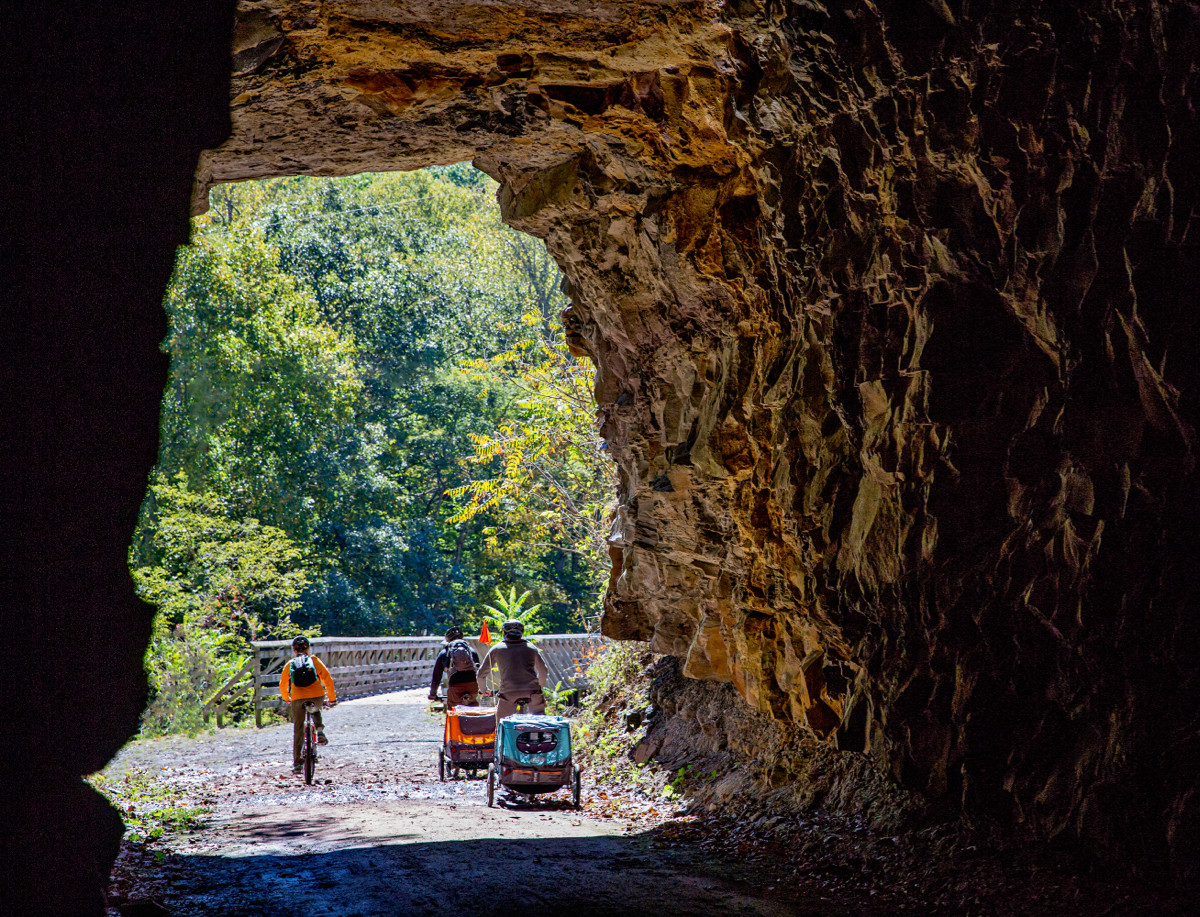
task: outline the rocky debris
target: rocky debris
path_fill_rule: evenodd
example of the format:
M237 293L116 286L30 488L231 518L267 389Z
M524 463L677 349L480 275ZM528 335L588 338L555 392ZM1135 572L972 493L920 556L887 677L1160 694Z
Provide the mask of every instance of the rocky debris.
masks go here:
M716 811L754 799L754 807L774 816L811 815L815 812L860 819L877 830L895 830L915 823L925 808L865 755L840 753L802 728L798 730L738 703L732 685L683 678L680 659L662 656L653 664L647 698L663 713L632 737L630 755L635 762L652 761L667 772L681 775L692 806Z
M652 851L641 836L680 814L676 805L626 797L585 776L584 809L576 812L562 794L540 797L536 804L487 807L483 780L439 780L434 761L441 734L440 719L428 716L423 690L345 701L326 714L331 741L317 767L318 785L307 786L287 768L291 726L226 730L212 735L142 741L124 751L110 769L111 781L136 770L155 796L167 787L180 804L204 806L205 822L187 833L172 829L123 846L109 885L108 916L174 914L178 917L283 913L359 913L366 917L458 911L490 915L558 909L569 913L653 915L780 915L788 913L760 890L725 880L685 850Z
M899 913L986 917L1090 917L1097 914L1182 915L1190 912L1190 900L1170 893L1131 864L1121 869L1100 869L1077 849L1056 848L1030 836L968 830L951 818L934 818L880 775L846 768L871 768L861 755L838 755L811 736L794 748L780 739L778 723L728 701L729 685L683 679L676 659L664 656L655 662L649 675L622 692L622 700L663 698L673 708L660 727L627 733L624 754L645 765L634 772L598 767L605 780L594 792L591 811L598 817L625 820L626 831L648 839L653 850L699 854L713 871L788 904L796 913L893 915ZM610 711L623 733L624 714L615 704Z
M1088 869L1077 858L1050 850L1033 841L991 844L947 826L893 833L876 831L853 819L763 816L751 805L742 811L682 817L651 830L652 845L668 849L685 847L709 856L719 872L765 889L767 893L805 913L871 915L918 914L933 917L1047 917L1093 917L1098 914L1161 917L1189 914L1191 903L1168 895L1158 883L1118 878Z

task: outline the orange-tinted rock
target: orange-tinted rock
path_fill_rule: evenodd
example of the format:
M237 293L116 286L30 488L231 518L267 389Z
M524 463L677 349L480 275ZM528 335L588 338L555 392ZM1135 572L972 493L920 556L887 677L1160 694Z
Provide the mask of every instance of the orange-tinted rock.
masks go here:
M620 470L604 631L680 656L691 677L730 681L751 706L793 728L808 727L837 747L867 751L910 788L984 818L1161 852L1176 841L1200 772L1196 545L1200 513L1194 460L1200 335L1196 298L1197 16L1188 4L840 2L521 2L315 3L268 0L253 4L259 57L276 28L284 42L236 80L233 139L204 158L199 184L287 173L335 174L473 160L500 181L505 219L542 238L563 267L573 304L564 319L572 347L596 361L600 430Z

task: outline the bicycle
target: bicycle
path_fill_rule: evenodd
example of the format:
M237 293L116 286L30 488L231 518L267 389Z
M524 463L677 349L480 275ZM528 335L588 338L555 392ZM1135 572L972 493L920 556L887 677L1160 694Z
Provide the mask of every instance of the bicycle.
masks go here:
M529 712L529 706L532 700L531 696L520 696L513 701L514 705L514 713L523 715ZM495 703L499 703L499 691L481 690L478 695L479 698L495 699Z
M304 704L305 716L303 739L301 750L304 780L306 784L311 786L318 756L317 752L318 740L317 727L312 714L322 706L316 701L309 701Z

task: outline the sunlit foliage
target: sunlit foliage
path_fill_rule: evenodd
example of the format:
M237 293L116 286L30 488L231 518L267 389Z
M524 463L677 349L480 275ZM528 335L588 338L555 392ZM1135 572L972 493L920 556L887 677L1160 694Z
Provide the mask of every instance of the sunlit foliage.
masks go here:
M612 498L612 464L602 450L594 423L593 368L568 352L561 329L547 329L535 312L521 318L534 334L511 349L489 359L468 363L469 376L487 391L496 390L508 398L508 411L491 432L472 435L474 450L468 460L475 470L471 481L449 492L464 503L451 521L464 522L489 514L497 520L484 530L489 550L516 558L522 552L551 548L570 553L574 566L584 566L592 578L600 578L605 555L604 532L608 504Z
M300 631L290 619L310 578L300 547L281 530L248 518L231 518L228 505L213 493L194 493L181 473L173 483L160 478L151 488L157 511L149 536L155 562L137 567L133 574L141 595L158 608L149 655L148 673L153 694L144 718L144 728L153 732L193 731L202 725L201 707L224 682L235 674L248 654L250 640L289 637Z
M477 618L497 586L533 591L545 629L573 630L595 609L603 576L596 531L611 480L595 439L589 367L566 354L556 316L566 304L556 267L540 242L507 229L499 220L494 183L468 166L330 180L292 178L217 187L208 213L194 220L192 244L181 249L166 300L171 377L163 404L161 458L130 557L141 592L161 610L149 667L159 703L195 708L184 687L190 680L209 690L241 658L247 639L306 630L341 634L436 633L453 621Z

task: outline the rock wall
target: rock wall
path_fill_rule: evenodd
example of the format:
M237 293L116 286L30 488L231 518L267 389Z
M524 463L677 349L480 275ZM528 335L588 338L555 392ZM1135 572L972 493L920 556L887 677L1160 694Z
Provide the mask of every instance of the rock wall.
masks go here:
M572 344L597 362L600 429L620 470L605 631L685 658L688 676L729 681L751 707L840 748L866 751L911 789L953 812L1151 858L1171 856L1180 877L1194 876L1200 759L1198 711L1195 427L1198 336L1190 224L1197 205L1196 5L1168 0L651 0L262 0L240 3L233 35L232 138L201 158L192 206L202 208L209 183L284 174L343 174L471 159L498 179L508 222L543 238L564 269L573 303L564 318ZM46 200L90 219L108 198L128 205L100 243L77 247L68 274L31 270L13 358L14 440L22 443L7 493L18 494L13 608L34 609L13 633L25 652L44 645L52 632L101 640L116 666L115 718L79 732L80 758L101 761L128 731L145 686L136 670L147 619L131 598L122 553L141 497L133 483L152 456L151 394L161 382L161 315L145 305L163 283L184 216L178 199L194 148L220 139L212 50L227 41L218 3L191 17L139 5L74 30L5 31L27 78L29 155L10 169ZM33 731L39 761L65 761L59 684L78 662L72 653L41 668L23 724L62 723ZM64 224L37 217L27 252L54 251ZM127 69L127 60L157 61L153 73Z
M907 787L976 821L1024 824L1043 834L1173 857L1189 873L1197 812L1196 593L1196 356L1195 269L1197 8L1191 3L921 0L543 3L508 0L502 10L464 2L243 3L233 140L205 159L205 182L299 171L326 174L473 159L499 181L506 220L544 239L566 274L573 305L564 318L572 344L597 362L600 430L620 470L604 631L683 657L690 677L730 681L751 706L844 748L869 752Z
M563 318L574 346L597 362L600 429L620 472L604 630L685 658L688 676L730 681L751 706L845 748L869 752L909 788L970 817L1156 851L1188 849L1197 758L1192 564L1196 511L1194 464L1196 329L1189 234L1196 194L1195 7L1184 3L730 2L504 3L504 12L466 2L243 3L233 139L205 160L206 182L299 171L323 174L473 159L502 182L501 204L510 223L543 238L565 271L574 305Z
M909 796L876 767L868 756L840 751L804 727L755 710L743 703L730 683L684 678L679 659L664 655L650 663L646 705L625 711L625 727L634 763L652 760L670 775L683 775L683 787L689 806L756 821L813 812L868 826L879 832L899 831L921 823L924 813Z

